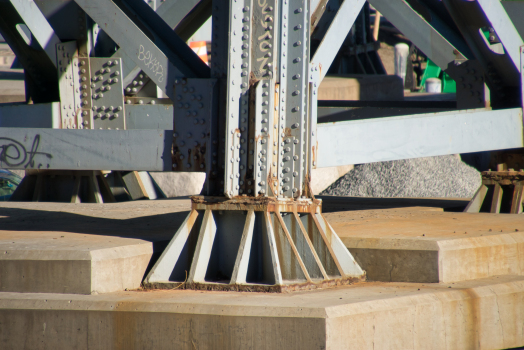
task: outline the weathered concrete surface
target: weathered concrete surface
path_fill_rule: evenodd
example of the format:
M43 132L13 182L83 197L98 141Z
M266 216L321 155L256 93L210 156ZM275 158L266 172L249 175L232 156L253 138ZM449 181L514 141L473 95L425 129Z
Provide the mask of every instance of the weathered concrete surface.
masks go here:
M343 166L322 168L313 169L311 177L311 187L314 194L317 195L332 184L341 177L354 168L354 165L347 165Z
M415 282L451 282L488 277L498 275L524 275L524 217L520 215L482 213L478 214L444 212L438 208L407 208L326 213L326 217L351 253L366 272L369 280Z
M10 63L15 56L8 56L1 54L5 51L0 43L0 103L25 102L25 89L24 74L22 69L10 69L9 67L1 64L5 62Z
M383 100L387 101L400 100L404 100L404 95L402 79L394 75L348 75L346 76L327 76L322 82L319 89L318 96L318 100L355 100L374 101Z
M149 172L149 174L158 187L162 192L166 198L171 198L183 196L198 195L201 193L206 177L205 173L193 172Z
M0 231L0 291L48 293L77 293L84 294L113 292L128 289L135 289L139 287L153 252L152 243L134 239L98 236L97 239L85 239L77 234L58 232L39 233L38 237L21 233Z
M366 282L351 286L333 289L275 295L257 293L184 291L122 292L100 295L89 295L0 293L0 349L264 349L493 349L510 348L524 345L524 307L524 277L506 276L451 284L430 284Z
M0 204L0 291L26 292L73 293L89 294L94 293L104 293L128 289L134 289L139 287L152 256L155 245L159 245L156 250L162 249L162 242L168 242L187 214L189 200L153 202L147 201L107 204L21 203L6 202Z
M441 212L442 208L461 209L469 200L342 198L331 198L324 195L324 209L327 219L366 272L369 280L417 282L446 282L508 274L522 275L524 271L524 221L521 216L500 214L472 214ZM106 204L18 203L0 203L0 242L2 247L16 246L23 250L28 242L57 245L60 240L68 249L80 251L100 247L130 246L138 242L151 244L157 257L188 214L190 200L159 200ZM26 274L1 274L0 279L15 279ZM64 272L56 272L54 276L61 276ZM81 262L76 255L72 261ZM40 254L37 249L31 254ZM0 261L12 261L3 259L3 253Z

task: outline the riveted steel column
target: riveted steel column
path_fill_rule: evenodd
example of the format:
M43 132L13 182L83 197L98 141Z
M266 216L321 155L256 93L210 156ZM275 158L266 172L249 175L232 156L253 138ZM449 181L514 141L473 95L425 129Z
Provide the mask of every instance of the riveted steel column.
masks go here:
M279 110L280 154L278 173L280 183L282 187L278 194L286 197L297 197L304 193L303 188L306 165L308 115L308 105L309 93L308 80L309 58L309 1L305 0L296 0L282 2L281 30L280 79L280 93L281 97Z
M247 162L247 155L246 148L248 123L249 95L250 51L251 26L250 22L252 5L250 0L230 0L229 23L229 55L227 77L228 85L226 109L225 161L225 181L224 192L226 196L231 197L241 194L240 186L245 177Z

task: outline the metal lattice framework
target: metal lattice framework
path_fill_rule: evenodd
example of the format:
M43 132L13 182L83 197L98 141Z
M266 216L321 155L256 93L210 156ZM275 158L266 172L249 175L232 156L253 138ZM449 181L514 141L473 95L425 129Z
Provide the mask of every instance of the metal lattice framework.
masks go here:
M457 83L457 108L438 113L414 114L415 106L406 101L395 107L395 116L323 123L317 114L339 113L352 104L319 107L317 99L319 86L335 59L342 68L344 58L336 55L359 41L365 48L369 39L348 40L353 34L365 39L366 2L361 0L166 0L155 10L142 0L0 0L0 31L25 70L27 104L0 106L0 167L32 169L190 171L206 172L204 197L193 197L193 210L147 278L148 283L183 281L205 288L246 288L299 285L316 286L328 283L343 283L364 274L321 215L321 203L313 198L309 185L312 168L488 150L523 147L522 106L523 29L517 20L524 10L519 2L443 0L369 0L372 5ZM184 42L211 16L212 20L211 67L207 66ZM18 29L24 23L33 35L28 43ZM375 73L383 73L380 67L363 48ZM486 40L482 30L489 30L496 40Z

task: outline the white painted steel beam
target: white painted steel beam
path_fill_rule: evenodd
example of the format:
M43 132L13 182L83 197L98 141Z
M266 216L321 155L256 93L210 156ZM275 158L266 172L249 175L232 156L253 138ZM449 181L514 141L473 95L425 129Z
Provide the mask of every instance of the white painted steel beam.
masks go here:
M516 109L494 110L476 109L459 112L447 112L362 120L322 124L318 124L318 167L327 167L351 164L357 164L453 154L524 147L522 109Z
M319 83L321 82L327 73L332 63L339 51L341 46L345 40L364 4L366 0L345 0L339 9L329 28L316 51L311 63L312 66L318 66L320 70L320 78Z
M369 2L401 32L412 41L414 45L418 48L443 70L447 69L448 63L453 61L458 58L454 52L457 49L451 45L444 37L431 26L403 0L370 0Z
M171 170L171 158L172 130L92 130L32 128L0 128L0 168L17 169L57 169L80 170L130 170L163 171Z
M520 48L524 43L520 35L513 24L502 4L500 0L478 0L479 5L483 10L485 14L503 45L518 71L521 71L520 60Z
M57 66L56 49L56 44L62 43L34 1L20 0L9 0L24 21L31 33L46 53L55 67Z
M182 253L184 247L189 237L194 224L198 215L197 210L192 210L169 243L167 247L166 247L158 261L146 277L145 281L151 283L151 282L168 281L174 269L176 264Z
M211 210L207 209L205 212L202 225L200 229L199 235L188 279L188 283L204 283L211 255L213 244L217 231L217 227Z

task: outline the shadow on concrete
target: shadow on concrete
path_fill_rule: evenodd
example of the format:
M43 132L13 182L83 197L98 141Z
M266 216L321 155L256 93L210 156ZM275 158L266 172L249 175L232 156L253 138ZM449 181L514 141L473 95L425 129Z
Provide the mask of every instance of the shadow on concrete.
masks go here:
M329 213L330 212L365 210L390 209L413 207L426 207L441 208L445 211L454 212L462 212L469 202L469 199L444 199L422 198L379 198L357 197L318 196L315 197L323 200L323 212Z
M0 80L24 80L24 72L14 71L0 71Z
M71 232L80 234L99 235L109 237L117 237L138 239L151 242L153 249L153 254L144 274L144 278L153 266L189 213L189 211L177 212L124 219L103 218L83 215L74 213L15 208L6 208L0 207L0 229L4 231L18 231L33 232L36 236L43 231Z
M52 231L99 235L148 240L154 244L171 239L190 211L176 212L125 219L102 218L66 212L0 207L0 228L4 231L22 231L29 232L34 231L36 236L40 232Z

